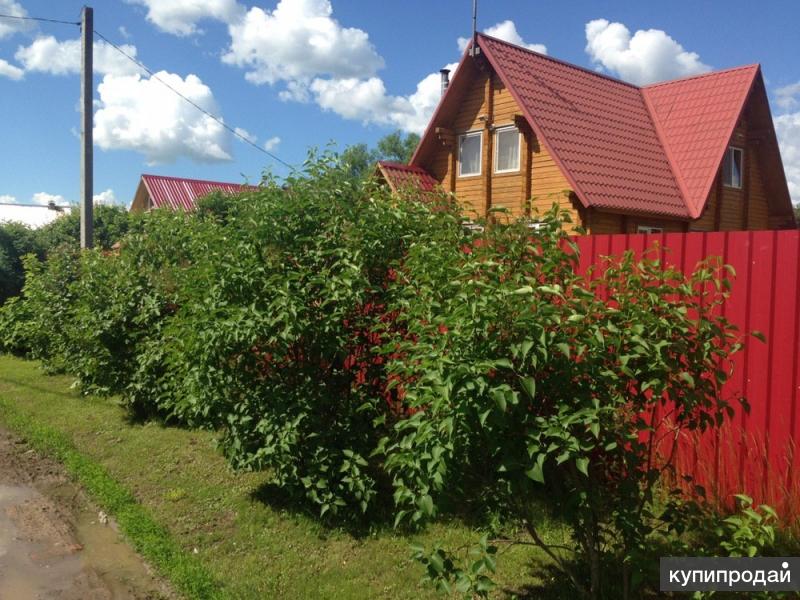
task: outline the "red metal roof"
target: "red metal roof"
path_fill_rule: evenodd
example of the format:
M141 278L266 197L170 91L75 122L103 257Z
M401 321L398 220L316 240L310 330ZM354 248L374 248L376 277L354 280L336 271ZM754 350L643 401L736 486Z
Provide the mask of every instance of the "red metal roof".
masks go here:
M392 189L396 191L406 187L412 187L420 190L424 192L431 192L435 190L439 183L426 171L420 167L406 165L401 163L386 161L378 161L378 168Z
M681 188L691 215L696 218L701 213L724 153L759 69L758 65L752 65L653 85L642 88L642 94L649 108L661 140Z
M194 209L196 200L214 191L220 191L227 194L236 194L257 189L256 186L201 180L143 174L142 181L146 188L151 201L151 208L158 208L166 207L176 210L180 209L189 211Z
M511 93L541 143L547 148L583 204L613 211L645 213L680 218L696 218L702 212L710 187L759 69L757 65L717 72L641 88L599 73L552 58L479 33L479 45L492 67ZM417 168L435 145L434 130L447 119L446 104L458 105L459 98L450 93L471 70L465 69L466 53L411 162Z

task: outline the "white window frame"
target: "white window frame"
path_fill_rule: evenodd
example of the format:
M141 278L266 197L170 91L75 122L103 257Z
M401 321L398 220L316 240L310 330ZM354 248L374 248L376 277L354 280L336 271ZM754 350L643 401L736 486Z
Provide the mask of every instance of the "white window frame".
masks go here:
M662 227L647 225L637 225L637 233L652 234L657 234L665 232Z
M737 186L733 181L728 181L724 180L724 164L723 167L723 186L734 189L742 189L744 176L744 149L736 146L729 146L726 150L724 161L728 162L730 160L731 164L730 174L733 175L734 169L733 170L734 158L736 152L740 153L740 166L739 181Z
M498 174L519 172L521 168L521 135L518 127L514 125L498 126L494 131L494 143L493 147L494 151L494 159L493 163L494 173ZM506 169L502 170L498 169L498 162L499 152L496 150L499 148L498 139L500 133L509 130L513 130L517 132L518 148L517 158L518 162L516 168Z
M458 177L470 177L479 176L482 174L483 150L483 139L482 141L483 130L474 130L463 133L458 136ZM477 172L463 173L462 168L462 141L468 137L475 137L477 136L480 141L479 145L478 166Z

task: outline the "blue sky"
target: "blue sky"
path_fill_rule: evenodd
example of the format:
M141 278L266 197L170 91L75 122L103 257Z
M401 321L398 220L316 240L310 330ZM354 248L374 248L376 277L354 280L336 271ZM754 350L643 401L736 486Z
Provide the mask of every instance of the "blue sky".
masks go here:
M300 164L310 146L371 142L396 129L420 131L436 104L439 68L459 60L458 37L470 35L472 0L381 2L362 0L205 0L95 0L95 29L136 56L164 79L289 163ZM800 1L765 2L756 9L751 0L646 2L586 0L556 3L525 0L482 0L479 10L479 28L516 43L529 44L556 57L640 83L755 62L762 63L795 203L800 200L800 40L795 28L800 20ZM96 47L95 105L96 109L95 192L128 205L141 172L232 181L257 181L265 168L282 175L286 168L233 137L177 98L108 47ZM79 144L77 140L79 84L76 59L77 27L42 23L20 27L21 23L0 19L0 138L4 143L0 164L0 202L43 202L54 195L71 202L78 199ZM0 12L78 21L82 1L0 0Z

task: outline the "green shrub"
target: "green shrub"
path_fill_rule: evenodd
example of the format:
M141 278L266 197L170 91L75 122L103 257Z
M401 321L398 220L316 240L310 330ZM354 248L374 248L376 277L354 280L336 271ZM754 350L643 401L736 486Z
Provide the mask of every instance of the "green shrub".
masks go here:
M383 350L400 354L386 369L402 387L412 416L397 423L380 446L394 485L399 521L423 522L449 506L505 507L510 517L549 555L586 597L598 598L605 581L621 582L620 595L626 597L637 584L637 557L643 554L658 517L653 488L671 466L671 454L660 452L657 437L719 425L732 409L720 396L727 374L717 366L739 348L731 326L714 312L727 295L726 270L708 262L686 277L649 256L637 261L630 252L599 269L590 281L576 273L576 251L559 225L559 214L551 213L535 236L523 224L490 228L466 245L423 240L411 247L397 278L396 298L389 308L397 311L402 333L389 339ZM577 554L566 557L541 540L534 515L543 494L552 513L570 526ZM574 560L586 565L586 569L574 569Z

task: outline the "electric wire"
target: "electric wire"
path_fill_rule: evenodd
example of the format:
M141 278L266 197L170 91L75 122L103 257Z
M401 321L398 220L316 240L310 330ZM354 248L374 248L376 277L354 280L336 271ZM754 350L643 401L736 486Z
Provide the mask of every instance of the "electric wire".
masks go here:
M77 22L69 21L39 17L23 16L0 14L0 18L19 20L26 21L34 21L78 26L82 25L80 21Z
M125 57L147 73L153 79L157 81L195 108L216 122L237 138L279 163L294 171L295 167L254 142L226 123L220 118L205 109L183 94L161 78L143 63L129 54L95 29L93 33ZM0 19L7 19L42 22L78 26L82 26L80 21L75 22L49 18L0 14Z

